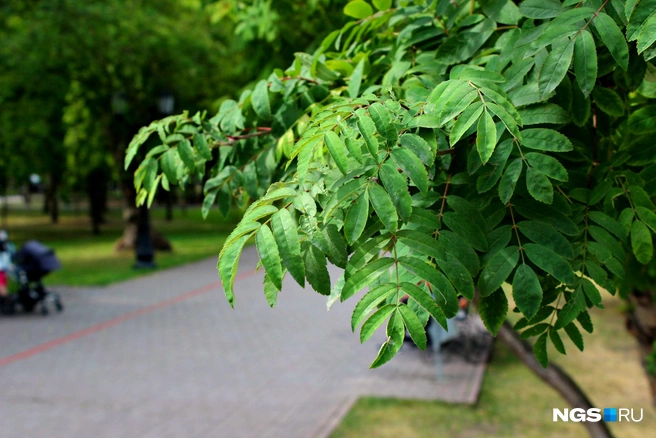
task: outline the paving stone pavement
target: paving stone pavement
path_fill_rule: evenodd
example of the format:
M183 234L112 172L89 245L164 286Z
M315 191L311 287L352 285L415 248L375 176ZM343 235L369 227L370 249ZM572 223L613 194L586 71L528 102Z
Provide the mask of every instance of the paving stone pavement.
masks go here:
M236 290L236 310L229 307L217 281L215 260L206 260L104 288L61 290L66 308L63 314L0 317L0 438L143 437L327 437L358 396L371 395L418 399L435 399L472 404L477 398L485 366L484 361L467 361L464 354L445 354L443 379L438 379L434 362L429 354L405 346L399 356L379 370L368 370L385 333L378 333L363 346L350 330L350 314L356 300L336 305L326 313L325 298L286 280L275 310L270 310L262 293L262 273L252 273L257 261L254 248L247 248L243 255ZM484 351L489 351L490 338L484 337Z

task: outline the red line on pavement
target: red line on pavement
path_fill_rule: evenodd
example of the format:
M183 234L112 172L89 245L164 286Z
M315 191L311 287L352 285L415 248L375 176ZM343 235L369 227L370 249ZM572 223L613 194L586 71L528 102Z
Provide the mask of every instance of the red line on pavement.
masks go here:
M220 286L222 282L218 281L183 294L128 313L123 315L89 327L53 340L16 354L4 358L0 358L0 367L28 358L56 347L118 325L124 322L148 313L204 294ZM255 271L250 271L236 276L235 282L255 274Z

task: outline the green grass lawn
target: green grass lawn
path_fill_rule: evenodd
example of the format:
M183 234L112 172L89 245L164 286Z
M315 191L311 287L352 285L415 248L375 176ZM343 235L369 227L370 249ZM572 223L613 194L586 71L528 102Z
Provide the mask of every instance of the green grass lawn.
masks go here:
M496 342L493 357L486 374L478 404L474 406L455 405L439 402L402 401L391 399L367 398L359 399L333 434L331 438L392 437L559 437L587 437L586 429L579 423L552 423L552 409L568 407L558 394L533 375L502 343ZM647 382L639 363L636 343L625 330L620 300L609 296L605 301L606 311L593 310L593 319L596 328L595 333L585 336L586 346L585 352L581 353L570 343L566 344L569 356L559 356L552 350L551 357L571 374L598 407L619 407L644 409L644 420L639 423L612 423L611 428L615 436L640 438L653 436L656 429L656 411L651 404Z
M134 252L130 251L119 253L113 250L115 242L122 235L123 227L120 210L113 210L108 214L107 223L102 228L101 236L92 235L89 219L84 212L63 212L57 225L52 225L47 217L36 211L10 211L6 226L11 240L19 246L26 240L36 239L53 248L64 268L49 275L46 280L48 285L98 286L128 279L153 272L150 270L133 270ZM152 210L153 226L163 234L173 245L173 252L158 252L155 259L159 270L194 261L211 256L217 256L225 238L238 220L238 216L223 219L217 211L212 211L207 220L202 220L199 207L188 207L186 211L176 210L173 222L164 221L164 211L159 209Z

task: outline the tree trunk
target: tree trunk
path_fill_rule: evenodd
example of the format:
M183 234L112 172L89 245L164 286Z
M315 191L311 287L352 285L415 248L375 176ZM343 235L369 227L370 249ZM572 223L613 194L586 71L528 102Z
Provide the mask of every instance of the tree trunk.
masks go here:
M125 222L125 227L123 235L115 244L115 250L119 251L128 250L132 250L136 249L139 221L141 213L141 209L136 206L136 192L131 181L123 181L123 190L126 203L123 213L123 218ZM150 233L152 245L155 250L164 251L171 251L172 247L170 243L162 234L150 227Z
M641 362L647 375L652 396L652 404L656 405L656 376L652 367L651 371L648 366L648 359L651 359L652 365L655 358L654 348L656 341L656 305L654 301L654 291L635 291L629 296L629 300L632 305L631 312L627 314L626 325L628 330L637 340L639 345Z
M87 192L89 199L89 212L92 224L92 232L96 235L100 234L100 226L104 221L104 215L107 208L107 181L108 177L107 172L104 168L100 167L91 171L87 177Z
M50 173L50 180L46 192L45 200L44 205L44 213L50 215L51 223L56 224L58 223L59 215L59 202L57 192L58 194L59 182L59 176L54 173Z
M528 368L554 389L569 403L572 408L581 408L585 410L594 407L583 391L565 371L551 361L546 369L539 363L533 354L532 347L526 342L519 335L506 320L501 328L498 335ZM597 422L582 422L591 437L596 438L600 438L613 437L604 420Z

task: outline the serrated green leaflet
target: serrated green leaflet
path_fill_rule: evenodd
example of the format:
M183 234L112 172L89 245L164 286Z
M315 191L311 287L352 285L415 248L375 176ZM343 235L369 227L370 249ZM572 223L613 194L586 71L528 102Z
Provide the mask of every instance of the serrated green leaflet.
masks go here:
M347 151L345 146L343 142L340 138L336 133L332 131L328 131L325 135L324 140L335 162L343 174L348 174L348 166Z
M524 124L523 126L541 124L563 124L568 123L570 118L567 112L557 105L552 103L547 103L545 104L534 105L518 110L521 116Z
M603 12L600 12L592 22L599 35L615 60L622 69L626 71L628 69L629 61L629 54L628 47L626 40L619 27L611 17Z
M648 134L656 132L656 105L647 105L649 106L642 107L631 113L628 123L630 131L635 134Z
M596 286L592 282L586 278L583 278L582 281L583 290L585 294L593 305L600 308L603 308L602 303L602 298L600 292Z
M524 155L529 165L538 171L553 179L564 182L568 182L568 176L567 171L565 168L557 159L545 154L537 153L528 153Z
M374 333L382 324L396 309L394 305L387 304L376 311L363 325L361 329L360 336L360 340L362 344L371 337Z
M231 306L234 307L235 295L234 297L233 287L238 268L238 264L244 245L251 235L244 235L236 240L229 247L224 246L224 248L218 262L217 267L223 286L225 295Z
M397 164L406 174L408 174L411 180L423 194L426 194L428 190L428 174L422 162L414 153L407 149L401 148L394 148L391 152L391 156Z
M546 204L551 204L553 201L553 186L547 177L543 173L536 171L533 167L528 167L526 174L526 184L530 195L537 200Z
M521 233L527 237L532 241L545 247L551 250L565 259L570 259L574 258L574 251L571 245L563 235L550 225L545 224L532 221L523 221L516 224Z
M498 289L490 295L480 297L478 307L480 316L486 327L493 335L497 334L501 326L506 319L508 311L508 303L507 298L502 289Z
M580 332L573 322L564 327L565 331L570 339L577 347L580 351L584 351L584 341L582 336Z
M305 273L308 281L314 290L325 296L331 295L331 288L330 277L327 268L327 263L325 255L323 252L313 245L308 244L303 254L303 261L305 268Z
M266 80L262 80L257 84L252 93L251 98L253 108L258 116L265 120L271 119L271 109L268 92L268 85Z
M607 114L616 117L621 117L624 113L624 104L621 97L614 91L608 88L597 86L595 86L592 92L592 96L598 108Z
M378 305L387 299L392 293L397 291L397 285L394 283L386 283L376 287L365 294L355 307L351 319L351 324L352 332L365 319L367 315L376 309Z
M387 335L387 341L382 345L376 358L369 367L372 368L376 368L390 361L399 351L404 341L404 337L405 333L403 320L398 308L396 310L391 316L388 322L386 333Z
M448 212L443 214L443 221L451 230L457 234L466 242L474 248L480 251L486 251L488 247L487 237L476 222L466 215L455 212Z
M626 240L626 235L621 225L615 220L609 216L602 212L596 211L591 211L587 214L591 220L596 223L624 241Z
M477 125L476 146L479 155L483 164L487 163L494 151L497 139L497 132L496 127L492 118L488 112L485 110Z
M543 368L547 368L548 364L547 341L547 333L543 333L536 342L533 346L533 352L536 358L540 364Z
M523 217L551 225L564 234L570 236L578 235L578 228L574 222L558 210L535 201L523 199L514 202L514 206Z
M592 90L596 81L598 68L597 65L597 55L594 40L591 33L587 31L583 31L575 41L574 56L574 70L579 88L584 96L588 96Z
M406 177L399 173L396 167L390 161L386 161L380 168L379 175L383 185L389 194L396 208L400 218L405 222L409 220L412 213L412 199L408 191L408 187Z
M346 242L342 234L335 225L330 224L321 231L324 237L328 246L326 254L332 263L341 268L346 268L348 259L346 246Z
M484 267L479 277L478 284L479 293L483 297L488 296L495 292L506 280L514 269L519 259L519 248L516 246L511 246L500 251L493 257L489 261Z
M364 63L365 59L363 57L358 63L350 77L348 89L349 95L351 98L355 98L359 96L360 89L362 81L364 70Z
M447 230L441 230L438 240L447 251L459 259L462 263L465 266L472 276L476 276L480 268L480 262L478 256L471 246L466 243L456 234Z
M573 146L569 139L559 132L550 129L538 128L533 129L527 129L522 131L522 146L538 150L554 152L567 152L572 150Z
M351 199L363 191L367 181L365 178L358 178L350 181L341 186L326 203L324 207L323 218L324 216L324 223L328 221L334 213L334 210L340 206L346 201Z
M341 300L344 301L368 285L383 274L389 271L389 269L394 263L394 259L390 258L379 258L367 264L347 278L346 282L342 291Z
M442 310L446 317L451 318L457 313L458 307L458 301L456 292L446 276L430 265L419 259L413 257L405 256L399 258L399 262L403 267L428 283L429 283L436 302Z
M638 216L648 227L652 229L652 231L656 233L656 213L648 208L638 206L640 207L635 208Z
M278 248L274 239L273 234L267 225L263 225L259 229L256 235L256 246L259 257L266 271L268 277L276 288L280 291L282 288L282 269L280 256Z
M514 275L512 285L513 297L517 306L527 319L532 319L536 314L540 306L542 298L542 288L538 278L532 268L523 262L517 269Z
M555 325L555 329L561 329L576 319L577 315L585 309L585 301L584 294L582 290L582 286L579 286L566 303L558 312L558 318Z
M504 172L499 185L499 197L504 204L508 203L512 197L518 180L519 180L523 167L523 161L521 158L517 158L509 164Z
M552 48L540 71L538 83L539 91L543 97L554 91L564 78L571 63L574 49L574 40L568 39L555 44Z
M431 165L434 159L434 154L431 148L423 138L415 134L406 133L399 137L399 141L402 147L406 148L417 156L425 165Z
M653 256L653 245L651 233L645 224L641 221L634 221L631 230L631 247L636 258L640 263L645 264L651 260Z
M381 221L390 232L394 233L398 227L398 216L392 200L387 192L381 186L376 183L371 183L368 188L368 195L372 205L377 215Z
M271 221L274 237L280 251L284 265L297 283L303 287L305 286L305 268L301 254L300 241L296 225L288 210L282 209L273 215Z
M558 352L562 354L566 354L565 346L564 345L560 336L556 330L554 329L550 329L548 334L552 342L552 343Z
M193 148L188 140L184 139L177 145L177 150L179 154L180 158L190 173L193 173L195 169L195 162Z
M528 259L544 271L548 273L561 282L567 284L572 284L574 281L574 274L570 265L561 257L546 247L536 244L528 243L523 245L525 253Z
M430 314L443 328L447 329L447 323L446 318L442 310L437 305L433 298L424 290L410 283L405 282L401 284L402 290L412 299Z
M562 11L562 6L559 1L551 0L526 0L519 4L519 11L521 15L528 18L543 19L557 17Z
M351 244L357 240L364 230L369 216L369 199L368 192L364 191L354 202L349 209L344 222L344 230L347 241Z
M484 109L482 102L475 102L465 109L456 121L449 135L449 141L452 147L457 143L473 124L477 122L482 114Z
M376 127L372 119L367 115L362 112L358 112L358 117L357 126L364 140L371 155L377 160L377 157L379 148L378 141L375 136L376 132Z
M265 274L264 279L263 286L265 297L267 301L271 308L274 308L277 302L277 298L279 290L277 287L271 280L267 274Z
M397 142L398 132L396 127L392 122L392 118L388 110L380 103L376 102L369 107L369 113L379 133L390 142Z
M425 350L427 342L426 333L423 325L415 313L406 305L400 305L399 310L406 328L415 344L422 350Z

